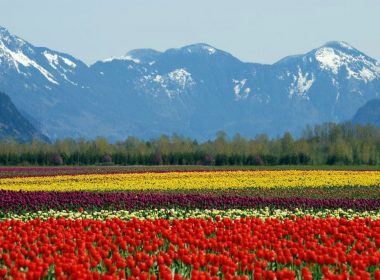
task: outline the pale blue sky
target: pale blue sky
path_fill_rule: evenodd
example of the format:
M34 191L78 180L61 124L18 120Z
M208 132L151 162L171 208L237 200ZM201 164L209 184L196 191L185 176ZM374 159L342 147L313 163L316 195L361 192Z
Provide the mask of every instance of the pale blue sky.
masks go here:
M306 52L331 40L343 40L380 61L380 0L374 0L246 0L64 0L60 1L50 0L0 0L0 25L7 28L13 33L38 46L46 46L56 50L69 53L88 63L109 57L122 55L134 48L151 48L162 50L173 47L179 47L189 44L203 42L227 51L244 61L268 63L272 63L287 55Z

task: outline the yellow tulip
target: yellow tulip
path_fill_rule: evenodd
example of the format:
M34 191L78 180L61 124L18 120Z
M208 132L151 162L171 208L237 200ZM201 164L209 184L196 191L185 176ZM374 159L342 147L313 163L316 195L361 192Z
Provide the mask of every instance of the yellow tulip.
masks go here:
M148 190L179 190L212 189L267 188L308 187L306 188L319 187L370 186L380 186L380 171L350 171L302 170L292 170L272 171L221 171L199 172L176 172L154 173L104 174L80 175L71 175L44 177L29 177L7 178L0 179L0 189L18 191L18 190L29 191L107 191Z

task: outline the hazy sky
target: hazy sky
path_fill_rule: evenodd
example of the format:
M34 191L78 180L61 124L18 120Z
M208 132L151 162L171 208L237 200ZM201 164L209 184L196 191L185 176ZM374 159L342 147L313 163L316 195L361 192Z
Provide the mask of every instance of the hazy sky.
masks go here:
M89 63L112 56L119 56L134 48L151 48L162 50L173 47L179 47L189 44L203 42L227 51L244 61L268 63L272 63L287 55L306 52L331 40L343 40L380 61L380 0L374 0L249 0L74 0L0 0L0 25L6 27L13 33L38 46L44 46L70 54Z

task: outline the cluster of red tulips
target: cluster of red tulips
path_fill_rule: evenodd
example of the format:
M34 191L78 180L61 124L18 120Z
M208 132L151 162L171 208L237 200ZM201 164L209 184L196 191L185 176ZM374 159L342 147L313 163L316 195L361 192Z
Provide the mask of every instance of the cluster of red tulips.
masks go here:
M358 219L351 220L330 218L322 219L304 217L287 220L246 218L236 220L226 219L148 220L135 219L128 221L112 219L106 221L53 219L47 221L33 220L26 222L12 220L0 222L0 278L11 279L125 279L221 279L375 279L380 279L380 220Z

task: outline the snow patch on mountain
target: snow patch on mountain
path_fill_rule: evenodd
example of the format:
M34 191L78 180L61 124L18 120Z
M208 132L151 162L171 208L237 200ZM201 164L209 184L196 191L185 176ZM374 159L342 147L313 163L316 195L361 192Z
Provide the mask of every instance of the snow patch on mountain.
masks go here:
M76 68L77 66L74 62L64 57L61 57L61 58L65 64L73 68Z
M334 49L330 48L322 48L318 50L317 51L315 55L315 56L321 67L322 68L326 70L330 70L335 74L337 74L339 69L342 65L342 61L341 57L337 54L336 54Z
M65 73L68 71L60 65L60 59L67 65L70 67L75 68L76 66L76 64L70 60L66 58L59 56L56 54L49 53L48 51L45 51L43 54L48 61L51 67L59 72L59 73L65 80L74 85L77 86L78 84L69 79ZM59 70L58 68L59 66Z
M347 79L353 78L359 80L366 82L366 83L380 77L380 68L378 65L378 63L367 58L363 54L356 55L352 55L349 53L330 47L322 47L315 52L315 57L319 64L322 69L329 71L336 75L342 70L340 69L345 69L347 73ZM345 49L351 50L354 48L343 42L339 42L345 47Z
M59 64L58 55L49 53L50 52L45 51L43 54L49 62L49 63L54 69L58 69L57 68L56 66Z
M18 73L22 73L22 71L20 71L19 64L23 65L25 67L29 67L31 66L38 70L49 82L53 83L58 85L59 84L55 79L54 81L54 76L50 73L44 68L28 57L23 53L19 50L15 52L6 47L2 41L0 41L0 49L3 53L3 55L6 55L10 61L12 61Z
M176 82L183 90L188 85L192 85L194 84L194 80L192 78L191 74L184 69L182 68L180 69L176 69L168 74L169 79L174 82Z
M77 66L74 62L64 57L60 56L56 54L53 54L47 51L44 51L43 54L47 60L48 60L50 65L55 69L57 69L57 66L59 66L61 60L68 66L72 68L76 68Z
M203 49L207 50L210 55L211 55L216 53L216 49L210 46L205 45L201 47L203 47Z
M311 75L308 73L303 74L300 68L298 70L298 75L294 75L293 78L293 82L291 82L289 92L289 96L291 97L295 94L304 98L309 99L309 98L306 93L307 93L315 81L315 77L313 73Z
M359 72L360 76L366 81L371 81L375 79L377 77L374 72L371 71L367 68L362 68Z
M251 88L247 87L245 87L247 80L247 79L238 80L234 79L232 80L234 84L234 85L233 89L235 97L235 100L246 99L249 95L251 91Z
M163 84L164 80L164 78L160 75L156 75L153 79L154 82L161 84ZM148 75L149 76L144 76L145 79L149 79L152 77Z
M193 54L201 53L209 55L214 55L217 51L217 49L207 44L202 43L198 44L189 45L179 49L172 49L168 51L181 51L189 53L195 53Z
M78 83L76 83L69 79L66 74L62 73L61 72L61 76L68 82L75 86L78 86Z
M131 61L137 64L139 64L141 61L138 59L133 57L133 56L126 54L128 55L117 57L113 57L102 60L102 62L111 62L115 60L122 61Z
M156 97L162 92L164 92L166 96L172 99L173 98L192 88L196 83L192 77L191 73L190 73L183 68L179 68L181 69L176 69L168 73L163 75L159 74L155 71L149 74L144 75L143 77L139 79L139 83L137 85L138 88L143 88L147 92L151 94Z

